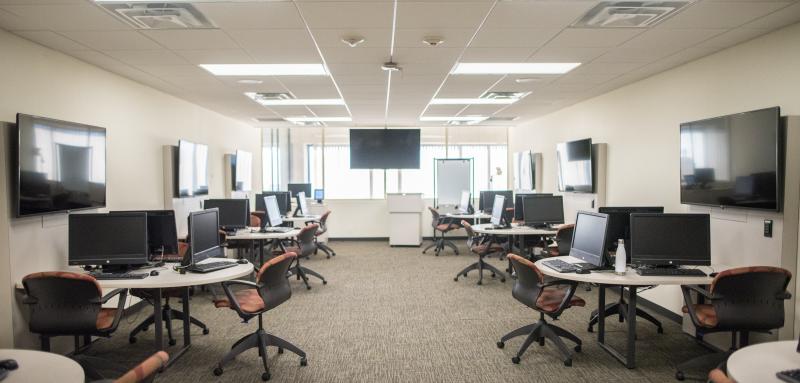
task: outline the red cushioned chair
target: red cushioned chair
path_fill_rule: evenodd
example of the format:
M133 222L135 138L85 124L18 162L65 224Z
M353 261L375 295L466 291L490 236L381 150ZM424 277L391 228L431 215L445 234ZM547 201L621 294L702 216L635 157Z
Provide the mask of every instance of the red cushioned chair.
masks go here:
M725 372L720 369L714 369L708 374L708 379L710 383L737 383L733 379L729 378Z
M238 355L252 348L257 348L262 361L265 372L261 376L265 381L270 379L270 373L267 361L267 347L272 346L278 348L278 354L283 353L284 348L300 356L300 366L307 365L306 353L293 344L266 332L264 328L262 315L266 312L275 308L291 298L291 287L286 276L290 267L297 257L295 253L290 252L274 257L263 264L256 276L256 282L233 280L223 282L223 287L228 299L215 301L216 307L226 307L235 311L243 321L247 322L254 317L258 317L258 328L255 333L246 336L235 342L231 350L223 358L214 370L216 376L222 375L224 366ZM244 289L234 290L235 285L245 287Z
M318 228L318 224L309 224L302 228L296 237L297 241L297 246L286 247L285 251L297 254L295 264L290 270L291 274L296 276L299 281L301 278L308 289L312 289L308 282L308 275L314 276L320 279L323 284L327 284L326 279L320 274L308 268L301 265L301 259L307 259L317 250L316 235Z
M478 255L478 261L467 267L459 272L453 280L457 282L459 277L467 277L469 271L478 270L479 276L478 285L482 285L483 275L483 270L488 269L491 273L493 279L499 274L501 278L501 282L505 282L505 274L498 269L484 261L484 258L491 254L502 253L506 250L502 245L494 243L488 236L479 235L473 231L472 226L466 221L462 221L461 224L467 233L468 237L467 244L470 251Z
M559 226L556 232L555 238L556 246L552 247L548 247L546 255L552 257L569 255L571 248L571 244L575 226L574 224L565 224Z
M153 381L157 371L167 364L170 355L163 351L159 351L151 356L119 378L113 381L115 383L148 383Z
M538 322L517 329L503 336L497 344L497 348L504 348L506 341L519 336L528 335L512 362L516 364L520 363L520 358L531 344L536 341L543 346L546 339L552 341L562 355L565 366L572 366L572 354L561 338L566 338L576 343L574 350L580 353L582 342L576 336L561 328L550 324L545 321L545 316L549 316L555 320L568 308L575 306L585 307L585 300L573 295L578 283L573 281L559 280L545 281L544 275L531 261L514 254L509 254L508 257L517 276L511 295L518 301L539 312L540 318Z
M458 250L455 244L445 238L445 234L451 231L459 229L460 226L446 217L441 216L437 210L432 207L428 207L428 208L432 215L433 239L433 243L425 248L422 253L425 254L430 248L435 248L435 255L438 256L441 251L444 250L445 246L449 247L458 255ZM437 239L437 232L442 234Z
M336 255L335 251L329 247L326 243L319 242L318 238L328 231L327 226L327 219L331 212L332 211L328 210L320 217L319 224L319 228L315 234L315 241L317 249L323 251L326 255L326 259Z
M749 345L749 332L765 332L783 327L784 323L784 301L790 299L791 295L786 289L792 276L789 271L781 268L764 266L756 266L730 269L720 272L713 280L708 290L700 286L681 286L686 305L682 308L684 313L688 313L697 331L697 338L701 339L705 334L719 332L731 332L731 346L727 352L705 355L677 365L676 379L681 380L685 379L685 371L702 368L704 372L724 364L730 354L737 349ZM691 290L710 303L696 303L691 299Z

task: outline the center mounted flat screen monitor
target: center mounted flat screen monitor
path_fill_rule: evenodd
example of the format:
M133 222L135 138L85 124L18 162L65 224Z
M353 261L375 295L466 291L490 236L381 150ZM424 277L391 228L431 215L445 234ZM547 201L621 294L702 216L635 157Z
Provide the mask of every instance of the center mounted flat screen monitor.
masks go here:
M503 218L505 213L505 196L501 195L495 195L494 198L493 205L490 222L492 225L499 226L504 226Z
M179 141L176 165L176 191L175 195L179 197L188 197L208 194L209 187L208 172L208 146L191 142L186 140Z
M190 251L189 252L190 256L184 257L183 264L188 265L197 263L208 258L217 257L224 257L224 250L220 242L219 230L218 209L214 208L200 211L192 212L188 216Z
M68 220L68 265L123 266L147 265L149 259L147 214L141 212L124 212L120 213L90 214L70 214Z
M266 211L266 207L264 203L264 197L271 196L275 196L278 204L279 210L283 216L287 216L291 211L291 201L290 192L286 191L266 191L256 195L256 211Z
M350 169L420 169L420 129L349 129L350 141Z
M632 264L641 265L666 265L670 266L681 265L710 265L710 216L706 214L671 214L635 213L630 215L631 249L629 256Z
M642 206L640 207L600 207L597 211L608 215L609 219L607 241L607 245L606 249L610 251L616 251L619 239L624 239L626 254L630 254L630 214L635 213L663 213L664 208L655 206L647 207Z
M102 207L106 206L106 129L98 127L17 113L16 145L12 144L10 149L16 152L12 174L14 214L19 217Z
M275 196L267 196L263 197L266 209L265 211L269 225L272 227L276 227L282 225L283 223L277 200Z
M176 224L175 215L173 210L146 210L142 211L113 211L110 213L145 213L147 217L148 244L151 260L160 258L165 255L177 256L179 252L178 247L178 238Z
M569 255L582 260L595 266L600 267L604 266L606 256L606 242L608 222L607 214L579 211L576 218L575 226Z
M782 155L782 136L780 126L780 108L770 108L680 124L680 175L681 203L689 204L756 209L779 211L782 197L782 185L780 172Z
M312 184L308 183L290 183L286 186L290 194L290 198L295 197L301 192L304 192L306 196L310 196L312 191L311 188Z
M232 157L232 179L233 181L232 190L237 191L252 191L252 154L249 152L241 150L237 150L235 156Z
M486 191L481 191L479 198L479 210L480 210L486 213L491 213L496 195L503 195L506 201L510 201L513 197L513 190L488 190Z
M249 199L209 199L204 201L203 205L204 209L208 209L217 208L219 211L219 226L228 229L235 229L248 227L250 223L250 218Z
M552 224L559 224L564 223L563 196L543 196L523 198L522 212L525 225L532 226L544 226Z
M297 201L297 205L301 216L307 216L311 214L308 210L306 196L305 192L299 192L296 197Z
M592 157L592 140L590 138L580 140L557 144L557 172L558 190L562 192L568 192L591 193L594 191Z
M524 221L523 210L523 199L529 197L548 196L552 196L552 193L515 193L514 214L514 221Z

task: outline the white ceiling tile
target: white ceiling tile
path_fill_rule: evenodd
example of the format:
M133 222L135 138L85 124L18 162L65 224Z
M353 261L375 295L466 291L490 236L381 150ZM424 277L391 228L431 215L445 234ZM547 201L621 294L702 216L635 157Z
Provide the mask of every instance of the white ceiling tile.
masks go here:
M455 48L457 47L464 48L474 32L474 29L464 28L460 29L446 28L442 27L440 28L406 29L399 29L396 31L395 42L396 47L412 48L417 47L426 47L422 40L428 37L438 37L444 41L436 48Z
M551 47L545 46L535 51L535 53L526 61L535 62L578 62L585 63L595 59L607 51L607 48L577 48Z
M462 105L429 105L425 113L425 116L453 116L460 112L466 106Z
M543 76L536 77L534 81L519 83L515 82L519 78L534 78L532 77L523 77L509 76L500 81L500 82L490 90L497 91L531 92L545 87L550 83L558 79L556 76L542 77ZM528 98L526 97L523 101Z
M790 25L800 21L800 2L794 4L748 23L742 26L745 28L752 29L775 29Z
M431 28L476 28L489 10L491 4L487 3L427 2L402 2L398 4L397 13L397 24L398 28L408 29Z
M602 62L651 62L674 53L681 49L672 49L666 50L655 47L650 48L615 48L610 50L595 60Z
M261 50L270 48L275 49L287 49L291 48L316 50L310 35L306 29L274 29L270 30L238 30L229 32L230 37L240 46L246 50Z
M699 48L707 48L711 47L720 49L739 44L757 37L769 32L769 30L761 29L753 29L737 28L724 33L702 42L694 47Z
M47 29L57 31L86 30L125 30L131 28L111 15L106 13L98 7L88 2L63 5L56 4L44 5L14 5L2 6L2 9L20 17L27 29Z
M292 2L268 2L251 2L205 3L201 2L194 5L216 25L221 28L228 30L246 29L295 28L300 28L304 26L295 6Z
M563 84L585 84L596 85L604 83L609 81L620 76L617 74L574 74L570 73L565 75L553 82L553 84L559 86Z
M460 113L464 116L475 115L491 115L497 112L505 106L502 105L470 105Z
M145 50L162 49L162 46L145 36L136 31L122 31L70 31L62 32L63 35L93 49L100 50Z
M188 61L194 64L247 64L254 63L254 61L244 50L238 49L208 50L202 49L204 50L175 50L174 52L184 58Z
M482 28L469 47L501 48L504 47L538 47L543 46L559 32L559 29L539 29L517 28L512 29L506 28Z
M725 29L654 29L646 32L625 43L622 47L627 48L648 48L655 47L672 50L690 47L725 32Z
M599 62L595 61L580 66L572 70L569 74L576 74L585 75L589 74L594 75L617 75L627 73L643 66L644 64L640 62Z
M508 48L492 48L469 47L465 51L459 62L521 62L526 60L535 50L535 48L524 47Z
M334 48L321 48L322 53L327 63L373 63L378 67L389 58L389 50L385 48L366 48L358 47L354 48L346 47L336 47Z
M17 31L16 34L30 40L47 47L61 51L80 50L87 50L89 48L68 38L51 31Z
M447 75L454 65L454 62L444 61L446 62L430 62L426 63L414 62L401 63L402 71L403 76L430 75L438 75L436 74Z
M322 63L317 51L312 49L295 47L289 48L276 48L254 49L248 49L247 52L253 59L257 63L280 64L303 63L303 64L318 63Z
M304 2L299 4L300 9L308 24L313 29L325 28L334 29L346 29L354 26L358 26L362 28L391 28L393 7L391 2L347 2L332 1L328 2Z
M329 47L334 48L349 47L341 40L345 38L362 38L366 40L353 49L364 48L390 47L391 29L385 28L360 28L354 27L345 29L312 29L312 33L317 43L320 47Z
M429 47L411 48L405 48L399 47L395 49L394 58L402 67L403 63L448 63L455 64L455 60L461 52L462 48Z
M718 29L733 28L754 20L786 6L792 3L786 2L713 2L702 1L694 3L674 16L658 25L657 28L678 29Z
M145 65L179 65L186 64L189 62L172 52L167 50L111 50L109 51L102 51L106 54L130 65L136 66Z
M495 7L484 26L490 28L538 28L549 29L554 28L558 29L565 28L596 4L592 1L566 1L562 2L554 1L500 1Z
M368 75L337 75L336 72L332 71L334 79L336 80L337 84L344 85L376 85L385 83L386 79L386 74L382 72L378 72Z
M172 76L189 77L189 76L206 77L214 77L210 73L195 65L138 65L136 67L144 72L163 78L168 78Z
M212 29L198 29L194 30L150 30L142 32L168 49L183 50L210 49L235 49L240 47L223 31Z
M643 32L643 29L635 28L600 29L578 28L569 28L563 30L546 45L552 47L580 48L585 47L612 47L617 46Z
M485 91L504 77L497 75L484 75L454 76L450 75L447 79L442 88L437 95L438 98L474 98L479 97Z
M5 5L38 5L61 4L80 4L86 2L83 0L0 0L0 6Z
M311 111L319 116L332 117L348 117L349 115L346 108L343 106L312 106L308 108L312 110Z
M78 59L93 65L106 69L123 66L128 66L128 65L112 57L100 52L88 50L79 50L75 51L67 51L65 53Z

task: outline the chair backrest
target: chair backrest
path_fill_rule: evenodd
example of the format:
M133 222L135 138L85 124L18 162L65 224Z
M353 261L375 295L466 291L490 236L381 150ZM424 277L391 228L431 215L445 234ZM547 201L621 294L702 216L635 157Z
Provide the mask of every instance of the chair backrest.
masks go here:
M262 218L259 214L257 214L261 212L251 212L249 226L254 227L259 227L261 226Z
M169 355L163 351L159 351L151 356L118 379L114 380L114 383L137 383L152 382L157 371L169 361Z
M477 244L476 242L477 236L470 223L465 220L461 220L461 226L463 227L467 234L467 245L470 247Z
M731 269L720 272L713 280L709 291L721 298L711 300L718 319L717 328L743 330L769 330L784 327L784 301L792 296L785 290L792 276L789 271L781 268L764 266L754 266Z
M258 292L265 305L265 310L269 310L276 307L286 301L291 297L291 289L289 281L286 277L287 272L292 263L297 256L294 252L289 252L275 257L264 263L258 272L256 279L259 285Z
M327 219L331 212L330 209L323 214L321 216L319 220L319 228L317 232L316 233L317 236L321 235L327 232Z
M86 274L56 271L57 272L41 272L30 274L24 277L22 281L27 296L25 301L30 307L29 327L31 332L46 335L73 334L91 334L97 332L97 322L98 314L101 309L102 290L94 277Z
M555 239L557 246L558 252L560 256L566 256L570 253L573 234L574 234L575 224L566 224L559 227L556 233Z
M309 224L302 228L298 234L297 239L301 253L297 255L300 257L305 257L310 255L316 250L317 246L315 240L316 233L319 227L319 224Z
M432 216L432 220L431 224L433 228L436 228L439 223L440 219L440 215L438 211L432 207L428 207L429 211L430 211Z
M540 270L530 261L522 257L515 254L509 254L508 258L512 265L516 273L517 277L512 292L512 296L517 300L531 308L538 309L537 302L541 292L541 285L544 281L544 277Z

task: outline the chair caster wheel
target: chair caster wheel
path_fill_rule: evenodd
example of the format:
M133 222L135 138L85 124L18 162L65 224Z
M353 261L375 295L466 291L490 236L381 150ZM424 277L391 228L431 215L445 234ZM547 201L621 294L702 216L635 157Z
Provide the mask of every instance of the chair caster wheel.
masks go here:
M322 281L323 285L327 285L327 281L325 280Z
M300 359L300 365L303 366L307 366L308 362L307 364L307 359L304 357Z
M462 276L466 278L467 277L467 273L465 273L461 275L464 275Z
M564 361L564 366L569 367L573 366L572 365L572 360L570 359L568 359Z
M263 372L261 376L262 381L269 381L271 377L271 374L268 372Z
M677 371L675 375L675 378L680 381L681 381L685 380L685 376L683 372L681 371Z
M221 367L217 367L213 370L213 374L216 376L221 376L223 373L224 372L222 368Z
M582 350L582 346L579 344L574 347L574 351L580 353Z
M136 343L137 341L138 340L134 337L129 337L129 343L132 344Z
M308 291L309 290L311 289L311 286L306 286Z
M519 364L520 362L520 358L516 356L514 357L512 357L512 362L515 364Z
M506 280L505 278L501 278L500 280L503 284L504 282L505 284Z
M330 255L329 255L325 257L327 258L325 259L330 259Z
M657 330L658 335L659 334L663 334L664 332L663 328L661 327L660 326Z
M477 284L478 285L482 285L482 281L478 281Z
M458 276L453 279L456 283L458 281Z
M145 327L141 330L144 331L145 331L145 332L149 330L149 327Z
M491 276L492 278L496 278L496 274L492 274Z
M591 333L593 332L593 326L592 328L591 326L587 328L587 331Z
M177 343L178 342L174 339L170 339L168 342L169 345L172 346L176 345Z
M284 349L279 347L278 350L278 354L282 354L284 353Z
M205 335L207 335L211 332L210 331L208 328L204 328L202 332L204 336Z
M504 342L500 341L501 342L497 342L496 344L499 349L503 349L505 345Z

